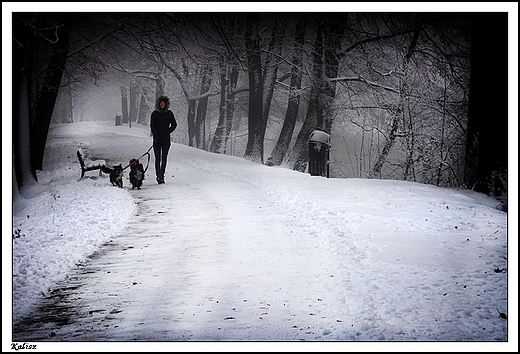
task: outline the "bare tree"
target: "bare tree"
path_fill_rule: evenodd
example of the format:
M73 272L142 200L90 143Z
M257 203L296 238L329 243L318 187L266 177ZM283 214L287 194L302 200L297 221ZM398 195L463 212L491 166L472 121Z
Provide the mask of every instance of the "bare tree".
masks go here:
M289 148L296 123L300 106L301 92L301 85L303 73L302 60L306 29L308 17L306 14L300 14L296 16L295 33L295 47L292 55L288 102L285 117L281 131L275 147L272 152L267 161L271 164L276 166L281 164L285 157Z
M223 64L221 69L220 78L220 93L219 116L218 122L212 141L210 148L211 152L219 153L223 154L226 153L226 149L232 126L233 116L235 108L235 96L237 93L236 89L239 73L236 66L232 65Z
M121 95L122 111L123 115L122 116L122 121L120 121L124 124L129 123L128 100L128 91L127 87L123 86L121 86Z
M57 14L19 14L13 13L13 20L13 162L17 185L20 191L26 186L37 181L36 170L41 170L43 162L43 153L55 103L69 48L69 34L68 17Z
M483 122L479 113L495 116L487 102L486 82L496 78L483 68L500 63L497 67L503 68L507 42L498 42L496 61L484 61L482 42L494 42L478 28L471 34L467 14L370 13L296 14L297 23L284 14L285 21L277 20L278 14L237 14L117 13L100 16L80 15L71 27L66 69L60 84L71 93L63 100L69 107L83 102L79 89L85 79L97 82L108 70L121 72L123 86L131 89L128 94L131 122L144 121L144 110L153 108L154 99L163 94L180 91L187 104L177 108L186 114L188 144L217 153L242 154L244 158L260 163L264 160L264 139L279 138L267 162L278 165L286 158L287 166L304 172L308 155L307 142L311 131L319 127L345 143L346 154L336 158L335 165L341 170L345 162L353 166L341 176L350 176L404 179L446 186L464 186L497 195L507 189L507 156L506 94L495 89L508 86L497 80L492 100L502 108L500 121L491 128ZM40 129L45 132L46 117L56 91L46 89L55 86L65 42L52 42L38 18L53 18L57 35L64 40L57 16L29 14L18 17L22 20L14 23L15 39L21 33L20 45L13 41L16 77L24 80L13 81L15 123L12 129L17 138L13 153L17 175L36 177L33 160L24 164L18 159L23 156L39 156L31 149L42 149L46 136L29 144ZM500 19L493 36L504 38L503 16L489 17L484 13L475 20ZM472 45L472 95L469 94L469 41ZM247 132L240 124L242 110L248 113ZM489 150L501 158L492 161L483 154ZM294 142L292 138L296 126L303 119L303 124ZM303 101L308 107L302 117L298 116ZM247 91L249 96L243 100L236 94ZM278 113L284 100L285 117ZM210 147L205 141L212 137Z
M330 134L332 125L335 115L334 111L335 109L334 104L336 92L336 81L332 79L337 78L340 57L341 45L345 28L341 18L337 16L331 16L321 17L318 15L316 20L317 22L317 31L313 55L313 68L311 80L311 91L309 104L307 114L303 125L299 133L295 144L289 157L288 163L295 170L302 172L305 170L308 159L307 143L311 132L316 129L320 129Z
M272 28L269 42L267 50L264 56L263 65L263 83L262 81L263 89L263 119L267 127L271 105L274 93L275 86L277 79L278 70L281 62L281 56L283 40L285 33L286 21L283 20L285 16L277 14L275 14L269 17L267 24L271 21L273 22L269 26Z
M264 140L266 124L265 117L263 113L263 83L260 35L260 15L256 13L246 14L245 37L246 53L249 83L249 101L248 124L248 140L245 153L244 158L254 162L263 163L264 144Z

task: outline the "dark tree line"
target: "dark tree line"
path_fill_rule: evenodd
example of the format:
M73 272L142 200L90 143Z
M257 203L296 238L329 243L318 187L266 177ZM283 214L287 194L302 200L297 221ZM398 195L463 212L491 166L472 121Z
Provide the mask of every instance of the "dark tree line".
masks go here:
M465 187L490 195L503 196L507 193L508 147L508 76L507 57L508 53L507 14L498 14L491 16L476 12L472 17L471 28L472 45L471 60L471 78L470 82L468 134L466 146L466 154ZM508 208L506 203L503 208Z
M85 82L97 82L109 73L127 81L120 87L124 122L145 124L157 96L174 92L186 102L179 110L185 114L187 145L217 153L231 153L239 135L243 135L246 143L241 156L254 162L285 166L304 172L307 164L307 140L313 129L320 129L334 136L348 134L351 141L332 167L338 176L347 162L353 170L342 177L395 178L446 186L467 188L495 196L507 195L507 13L386 14L370 13L152 13L13 13L13 163L18 189L37 181L36 171L41 170L47 133L58 94L79 92ZM266 145L267 131L276 125L273 147ZM242 124L239 112L247 112L247 124Z
M44 150L51 118L65 66L69 45L69 37L70 29L67 17L56 14L49 15L43 14L24 14L13 14L13 80L12 84L13 100L13 164L17 183L19 188L36 180L36 170L41 170Z

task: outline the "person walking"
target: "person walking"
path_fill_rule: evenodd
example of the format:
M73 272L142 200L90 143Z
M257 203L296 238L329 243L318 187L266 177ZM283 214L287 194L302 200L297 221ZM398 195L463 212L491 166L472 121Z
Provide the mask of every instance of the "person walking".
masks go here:
M169 97L165 96L161 96L156 100L155 110L151 113L150 125L153 138L153 147L155 159L155 165L156 179L158 184L162 184L165 183L164 178L166 167L168 153L171 145L170 134L176 129L177 125L173 112L169 109L170 105Z

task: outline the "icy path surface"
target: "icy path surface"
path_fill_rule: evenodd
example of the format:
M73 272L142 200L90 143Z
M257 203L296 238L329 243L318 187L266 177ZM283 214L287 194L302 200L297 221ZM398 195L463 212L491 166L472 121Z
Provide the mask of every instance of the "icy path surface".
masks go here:
M114 341L232 340L338 340L327 336L341 320L328 306L327 289L338 285L328 265L325 245L315 244L315 237L297 233L293 226L298 217L274 205L262 191L252 196L250 187L243 188L241 183L184 164L176 166L175 176L162 185L155 184L153 173L148 172L142 189L129 191L138 203L138 212L121 236L106 244L64 282L60 291L39 309L44 313L34 318L34 327L23 335L23 340ZM189 181L192 175L197 175L197 183ZM298 293L289 292L296 287L302 290ZM53 316L62 318L55 322Z
M109 237L88 259L72 268L65 279L57 284L54 291L40 300L34 311L13 328L13 341L96 341L291 341L507 341L508 331L507 321L499 317L498 310L507 311L507 215L490 207L488 199L478 194L401 181L319 178L282 168L265 166L229 156L214 154L176 144L170 152L165 185L156 185L152 158L141 190L131 190L126 177L124 192L109 185L108 178L77 182L102 190L128 193L136 204L135 214L115 237ZM96 136L96 143L85 141L86 147L112 161L125 161L130 156L138 156L149 147L149 136L124 138L134 143L123 148L115 133ZM123 210L121 205L105 196L103 201Z

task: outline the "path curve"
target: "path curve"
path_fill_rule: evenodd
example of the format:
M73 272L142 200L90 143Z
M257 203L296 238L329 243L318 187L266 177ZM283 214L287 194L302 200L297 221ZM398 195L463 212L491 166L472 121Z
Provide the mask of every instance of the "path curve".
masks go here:
M149 170L141 190L129 190L138 205L138 212L121 235L108 242L57 286L56 290L42 302L30 319L21 321L13 330L13 340L30 341L170 341L259 340L278 341L315 340L321 337L323 329L315 328L307 318L319 314L319 309L312 309L320 299L309 299L289 293L296 281L301 286L328 287L334 284L318 284L311 279L327 279L320 268L315 249L301 250L295 239L306 235L292 235L292 220L268 200L263 192L251 193L251 187L176 161L174 170L175 176L167 178L166 183L158 186ZM166 229L150 228L153 224L171 226ZM263 274L265 261L270 263L268 274ZM190 181L197 173L197 183ZM147 193L159 188L161 193ZM300 308L310 308L304 314Z

